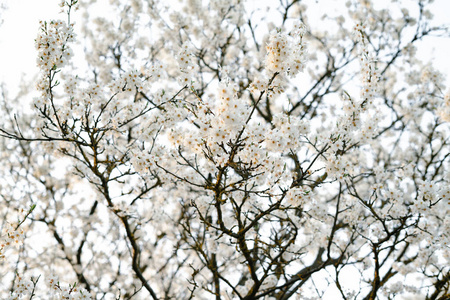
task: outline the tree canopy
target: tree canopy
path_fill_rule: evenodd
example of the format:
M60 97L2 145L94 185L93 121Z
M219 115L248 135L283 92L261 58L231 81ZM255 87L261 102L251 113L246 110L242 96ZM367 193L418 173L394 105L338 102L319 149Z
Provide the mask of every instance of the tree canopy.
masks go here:
M336 11L334 1L285 0L262 2L237 0L139 1L61 0L61 19L41 21L35 42L39 75L33 85L24 86L15 97L9 97L5 86L1 87L0 154L0 213L3 221L0 242L0 291L2 299L362 299L450 299L450 91L445 85L445 75L416 53L430 36L449 37L446 26L432 24L431 0L395 1L348 0ZM82 21L73 23L74 14Z

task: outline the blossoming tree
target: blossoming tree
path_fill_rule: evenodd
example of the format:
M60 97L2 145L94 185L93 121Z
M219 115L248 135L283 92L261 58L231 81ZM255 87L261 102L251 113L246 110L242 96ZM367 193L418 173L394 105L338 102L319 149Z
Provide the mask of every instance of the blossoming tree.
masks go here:
M429 35L446 35L444 27L431 25L430 0L394 1L387 7L376 6L369 0L349 0L337 16L327 11L318 27L308 10L317 6L324 10L330 1L269 1L267 11L263 5L238 0L142 1L90 1L62 0L63 20L41 21L35 44L40 72L35 91L25 88L12 99L2 87L0 212L2 216L0 291L3 299L399 299L412 295L429 299L450 299L449 235L450 229L450 102L442 74L416 57L416 50ZM72 49L78 44L84 48L85 56ZM73 23L75 13L83 22Z

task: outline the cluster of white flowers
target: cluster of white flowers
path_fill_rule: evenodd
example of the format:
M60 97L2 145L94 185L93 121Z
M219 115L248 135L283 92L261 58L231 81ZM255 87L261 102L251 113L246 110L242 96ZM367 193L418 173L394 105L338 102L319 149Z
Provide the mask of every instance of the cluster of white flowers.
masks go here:
M0 260L6 260L6 252L10 247L14 247L19 248L23 244L24 238L24 231L22 227L18 227L17 224L6 223L3 232L3 234L0 238ZM17 275L12 291L8 298L8 300L24 299L21 297L31 294L34 288L34 283L30 280L23 279L21 275Z
M294 76L299 72L303 70L306 58L303 37L306 31L304 24L297 22L289 35L275 30L271 34L266 49L267 53L265 62L266 70L269 74L277 73L289 74L290 76Z
M266 93L270 98L274 98L275 96L283 94L285 91L286 85L286 81L284 76L277 76L270 82L266 77L259 74L251 84L250 84L249 88L250 92L254 93L258 98L262 92Z
M445 203L447 203L450 207L450 185L448 181L447 180L442 183L441 183L439 188L438 191L438 198Z
M129 71L122 75L117 79L111 82L109 86L110 90L114 93L125 92L132 92L138 90L143 90L144 88L144 83L139 72L136 70L131 70L133 71Z
M132 164L134 168L137 172L141 172L144 173L154 169L156 165L157 159L154 155L143 152L139 154L133 155L131 161Z
M302 137L307 135L309 132L309 127L308 123L296 116L288 116L284 114L278 114L274 116L274 117L272 122L275 128L271 130L266 134L266 138L265 142L267 150L275 152L286 152L292 151L295 153L299 150L301 145Z
M226 132L236 132L240 130L245 123L246 119L248 116L248 107L245 100L238 98L236 93L238 89L237 85L233 83L227 83L223 81L219 83L217 97L218 95L217 107L216 109L217 113L216 118L212 118L211 122L211 126L214 128L220 129Z
M374 98L378 91L378 84L380 75L377 70L375 64L376 59L373 57L368 48L368 42L364 31L366 28L364 24L359 23L354 26L354 35L361 46L359 51L360 51L359 57L361 69L361 100L368 103L365 103L364 108L368 104L371 106Z
M163 63L158 61L158 62L153 63L149 69L146 69L144 70L148 72L149 77L153 77L151 78L156 81L157 80L164 78L165 74L165 68L163 64Z
M304 205L305 203L309 203L311 201L312 197L312 193L310 189L302 187L295 187L293 188L292 188L286 193L285 198L287 205L294 207L300 207Z
M60 283L57 276L52 275L48 277L47 284L49 285L50 295L48 296L54 297L58 297L55 299L62 300L91 300L92 298L91 294L87 290L83 288L78 287L77 284L70 285L66 287L61 287Z
M443 103L439 110L439 115L444 122L450 122L450 90L445 94L444 98Z
M424 67L420 75L420 79L422 84L417 94L419 96L424 96L441 91L445 89L444 82L445 77L442 73L435 69L430 65ZM427 98L428 102L430 100L428 96Z
M329 136L321 136L320 140L327 140L329 147L328 152L332 155L328 155L327 174L342 181L346 176L353 174L360 162L349 157L340 157L355 145L361 146L369 142L377 133L380 120L380 114L374 108L374 100L377 94L378 90L379 75L375 63L376 59L371 54L368 48L368 43L365 36L365 25L359 23L353 27L353 33L356 39L360 44L359 56L360 64L361 88L361 94L359 99L354 99L344 90L341 95L343 103L343 114L337 118L336 127Z
M266 48L267 52L266 61L266 70L271 73L280 72L285 72L289 69L290 55L288 40L288 36L280 32L274 31L271 34L269 42Z
M438 185L433 182L429 181L420 180L419 183L419 187L417 200L413 203L415 207L418 212L424 211L428 209L432 206L432 204L436 202L438 195Z
M36 39L35 44L38 51L38 56L37 63L39 68L48 75L48 71L58 69L64 66L73 55L72 49L68 46L68 42L73 41L75 34L73 30L73 25L67 25L63 20L53 20L49 22L40 21L40 31Z
M24 231L21 227L17 228L17 225L9 223L6 223L5 227L3 231L3 235L1 236L0 245L0 259L5 259L5 253L9 248L13 246L17 248L21 246L23 244L24 236Z
M30 280L23 279L22 276L18 275L16 279L16 281L13 288L13 292L9 296L8 300L15 300L24 299L23 296L30 295L34 289L34 285L32 281Z
M77 9L80 7L76 4L78 4L79 0L60 0L59 6L61 7L61 12L64 12L63 8L64 9L66 7L70 9L71 8L75 6L75 9Z
M35 46L38 51L37 60L37 64L40 70L39 78L36 82L36 88L40 95L34 99L34 106L43 111L45 110L45 106L51 97L52 99L51 90L56 84L54 76L55 73L69 62L73 55L73 51L68 44L74 40L75 36L72 23L68 25L63 20L53 20L49 22L40 21L40 27L38 35L35 41ZM72 91L70 83L68 86L68 92Z
M64 83L64 90L67 96L70 97L74 97L78 86L80 82L78 77L68 75L70 76L66 76Z
M192 83L196 86L193 81L193 73L195 70L195 65L194 58L193 53L192 55L193 50L186 41L181 47L180 51L177 56L177 61L179 66L180 76L178 76L178 80L181 86L191 86Z

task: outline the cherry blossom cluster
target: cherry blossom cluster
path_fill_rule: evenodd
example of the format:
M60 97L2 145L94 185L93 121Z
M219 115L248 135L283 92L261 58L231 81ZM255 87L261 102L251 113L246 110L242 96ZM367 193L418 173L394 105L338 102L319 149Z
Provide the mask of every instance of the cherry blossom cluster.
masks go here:
M421 180L419 183L419 188L417 198L414 202L415 211L419 212L427 210L434 206L437 202L441 201L448 204L450 200L450 189L447 181L440 183L436 183L432 181L428 181Z
M70 7L71 9L74 5L76 9L77 8L80 6L77 6L78 2L78 0L60 0L59 6L60 6L62 10L63 9L66 7L70 9ZM64 10L61 11L64 12Z
M3 232L2 236L0 238L0 260L6 260L6 253L12 246L19 248L23 244L24 238L24 229L16 224L6 223ZM8 298L8 300L24 299L22 297L32 294L35 284L30 280L23 279L21 275L17 275L15 283L11 293Z
M177 61L179 66L180 76L178 76L178 80L181 86L190 86L194 83L193 80L193 73L195 70L195 63L193 59L194 58L192 53L193 51L192 47L186 42L182 45L177 57Z
M305 205L307 202L308 206L313 198L312 193L309 189L301 187L296 187L294 188L289 189L285 196L286 204L290 206L297 207L301 207Z
M154 169L157 158L153 155L144 152L142 153L136 154L132 156L131 162L134 168L137 172L144 173Z
M151 80L155 80L156 81L165 78L166 73L165 72L165 68L163 63L161 62L154 62L148 70L146 69L145 68L144 72L147 71L148 73L147 75L153 79Z
M14 300L25 299L24 297L32 294L34 290L35 285L31 280L27 280L23 278L19 275L17 275L15 285L14 283L13 291L7 299L8 300Z
M219 83L218 92L218 100L216 106L215 112L217 112L216 118L211 118L211 124L212 128L219 129L226 132L236 132L240 130L245 123L248 116L248 107L246 101L237 97L238 87L233 83L227 83L223 81Z
M293 77L298 74L298 72L302 71L305 63L305 48L303 38L306 31L304 24L298 22L294 24L293 30L288 34L283 33L279 30L275 30L271 32L268 44L267 44L266 49L267 53L265 61L266 71L270 74L277 73L288 74Z
M49 22L40 21L40 29L37 37L35 41L35 45L38 53L37 64L40 70L39 78L36 82L36 88L40 95L39 97L34 98L34 106L43 111L47 110L47 105L52 105L54 111L56 108L53 103L49 103L52 99L52 88L56 86L58 82L55 78L55 74L70 61L73 55L73 50L69 47L69 43L73 41L75 37L74 29L72 24L67 25L66 22L59 20L53 20ZM63 115L68 114L59 110L59 113ZM68 84L70 92L70 84Z
M64 299L77 300L91 300L92 298L91 294L85 289L77 286L77 284L69 285L66 287L61 287L60 283L57 276L51 274L47 281L49 288L50 292L49 296L58 297L55 299L66 300Z
M450 91L448 91L444 96L444 100L439 112L441 119L446 122L450 122Z
M6 225L3 231L3 234L1 238L0 251L0 259L5 259L5 253L9 248L14 246L14 247L18 248L23 244L24 236L24 231L22 227L18 227L17 224L6 223Z
M295 153L299 151L301 146L302 137L309 135L309 124L303 120L298 117L292 116L288 116L284 114L278 114L274 116L274 117L272 122L275 128L269 131L266 136L265 143L267 150L272 151L276 153L281 152L281 153L286 152L292 151Z
M63 20L53 20L49 22L40 21L40 31L35 41L36 48L38 51L38 57L37 62L38 66L44 73L48 74L49 71L58 69L64 66L73 55L72 49L68 46L68 42L73 42L75 34L72 25L67 25Z
M280 95L284 93L286 88L286 79L281 76L277 76L271 80L260 74L259 74L250 85L249 89L255 96L259 96L261 92L267 93L270 98L275 98Z
M354 35L361 46L359 58L360 62L361 70L361 99L365 105L367 101L369 105L371 105L374 97L377 93L378 89L379 76L375 63L376 59L372 55L368 49L368 42L364 32L365 28L366 28L364 24L355 24L354 31Z
M380 122L380 112L375 109L374 100L378 92L379 75L375 65L376 60L371 54L368 48L368 44L364 31L366 28L364 24L358 23L353 27L353 33L360 46L359 54L361 87L360 99L354 99L345 91L342 92L341 97L343 104L343 114L336 119L336 129L328 136L322 136L320 140L328 140L328 151L332 153L327 159L327 174L336 178L342 180L347 176L352 176L357 168L356 165L359 162L352 157L342 156L346 151L356 145L360 146L370 142L373 137L377 134L377 129Z

